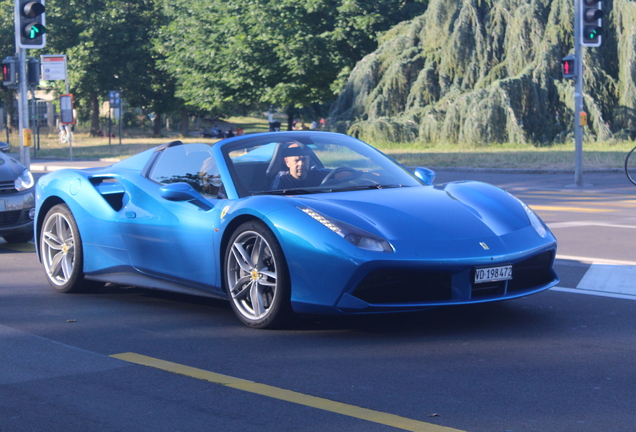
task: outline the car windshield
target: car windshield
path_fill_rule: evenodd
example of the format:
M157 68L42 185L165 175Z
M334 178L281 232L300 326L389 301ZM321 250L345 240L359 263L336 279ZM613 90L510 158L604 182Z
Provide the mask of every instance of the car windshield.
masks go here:
M238 191L241 196L264 194L291 194L322 193L358 190L418 186L422 185L418 180L401 166L372 147L358 140L345 135L322 132L283 132L249 137L228 143L222 148Z

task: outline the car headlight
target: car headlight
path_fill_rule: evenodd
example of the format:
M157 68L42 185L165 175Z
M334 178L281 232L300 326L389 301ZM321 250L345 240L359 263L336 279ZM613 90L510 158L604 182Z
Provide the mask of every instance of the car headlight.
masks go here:
M392 253L393 249L387 240L343 222L325 216L307 207L299 207L299 209L352 244L362 249L373 251Z
M538 234L542 237L546 237L547 233L547 230L536 213L528 206L522 201L515 197L525 211L528 218L531 224Z
M31 173L28 169L25 169L14 181L15 188L19 191L23 191L28 189L34 186L35 182L33 177Z

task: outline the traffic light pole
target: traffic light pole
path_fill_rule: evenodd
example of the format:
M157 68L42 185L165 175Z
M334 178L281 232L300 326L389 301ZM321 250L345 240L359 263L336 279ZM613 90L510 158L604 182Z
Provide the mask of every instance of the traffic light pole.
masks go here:
M26 69L26 49L41 49L46 45L45 11L44 0L14 0L14 16L15 38L18 75L18 102L20 146L20 161L28 170L30 166L30 150L28 146L32 144L32 136L29 127L30 118L29 114L27 86L28 80ZM25 138L28 129L28 139Z
M18 47L17 49L18 85L18 100L19 122L20 146L20 163L25 166L25 168L30 169L30 151L29 147L25 146L25 129L28 128L28 118L29 120L28 105L27 80L25 67L26 61L26 50Z
M582 6L581 1L575 0L574 38L576 75L575 82L574 115L575 156L575 183L577 187L583 187L583 131L581 123L581 114L583 111L583 69L582 36L579 30L581 26L581 10Z

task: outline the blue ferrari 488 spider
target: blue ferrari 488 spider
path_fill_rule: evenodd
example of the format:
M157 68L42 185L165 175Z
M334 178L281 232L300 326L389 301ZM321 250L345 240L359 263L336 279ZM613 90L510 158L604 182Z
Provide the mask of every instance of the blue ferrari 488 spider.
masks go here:
M136 155L105 168L56 171L40 178L36 188L35 244L49 282L58 292L80 292L108 282L228 299L239 320L253 328L281 327L295 313L318 314L362 314L421 310L437 306L485 302L515 298L545 290L559 282L553 267L557 242L547 227L527 205L503 190L485 183L466 181L433 185L434 172L421 167L410 171L371 146L349 136L325 132L273 132L226 139L212 145L171 142Z

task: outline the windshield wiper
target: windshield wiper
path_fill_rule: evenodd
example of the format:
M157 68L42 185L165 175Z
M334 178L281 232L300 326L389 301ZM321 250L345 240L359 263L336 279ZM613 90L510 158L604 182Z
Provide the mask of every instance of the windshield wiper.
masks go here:
M324 189L320 188L316 189L304 189L300 188L292 189L283 189L267 191L262 191L252 192L251 195L291 195L312 194L334 192L340 192L362 190L382 189L408 187L407 185L393 184L386 185L376 184L371 185L359 185L340 188L334 188Z
M359 185L340 188L335 188L328 190L331 192L336 192L351 191L360 190L383 189L393 188L408 187L406 186L397 184L387 185L375 184L373 185Z
M307 194L324 193L326 190L317 189L319 190L313 189L284 189L282 190L261 191L252 193L251 195L294 195Z

